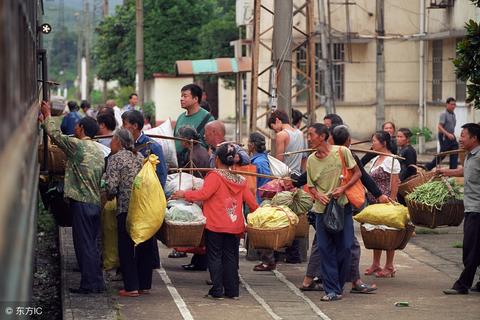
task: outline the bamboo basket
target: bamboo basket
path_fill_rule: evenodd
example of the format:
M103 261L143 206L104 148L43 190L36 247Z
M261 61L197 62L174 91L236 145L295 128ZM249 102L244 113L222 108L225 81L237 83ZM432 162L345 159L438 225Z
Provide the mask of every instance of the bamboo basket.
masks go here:
M299 217L299 223L296 225L295 230L295 238L304 238L308 236L309 232L309 226L308 219L306 214L305 214L297 216Z
M189 224L173 224L165 220L160 230L157 232L156 237L169 248L178 247L197 247L201 246L205 224L187 225Z
M67 160L65 153L56 145L49 143L48 148L48 172L54 174L65 174L66 159ZM38 160L42 168L44 161L44 156L43 152L44 146L39 144L38 151Z
M388 250L395 250L400 247L403 243L406 233L406 229L398 230L387 230L375 229L371 231L366 230L362 224L361 226L361 233L365 248L369 249Z
M256 249L266 249L277 250L281 248L290 246L293 241L295 237L295 225L290 224L289 226L277 229L259 229L252 227L248 226L246 227L249 241L252 247Z
M462 223L464 216L464 205L462 200L451 200L444 204L440 210L432 206L428 206L411 200L406 199L407 205L412 222L416 225L427 227L433 229L440 226L458 226Z
M396 250L403 250L406 246L410 240L413 235L415 230L415 226L410 222L406 225L405 231L405 235L402 241L398 247L397 246Z
M417 174L405 180L403 183L399 184L398 191L403 197L412 192L416 187L421 185L427 182L432 178L434 177L436 173L431 171L426 171L423 169L415 165L410 165L416 168L417 172Z

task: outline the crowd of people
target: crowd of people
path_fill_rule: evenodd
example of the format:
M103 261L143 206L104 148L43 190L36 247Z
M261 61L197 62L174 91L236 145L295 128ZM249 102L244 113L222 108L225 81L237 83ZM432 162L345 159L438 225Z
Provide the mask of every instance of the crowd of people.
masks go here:
M203 187L198 190L178 190L170 198L202 202L206 219L205 250L196 250L190 263L182 266L186 270L209 270L211 288L205 297L213 299L239 299L239 242L245 231L245 202L252 213L263 201L258 189L271 179L258 176L256 195L249 189L245 177L227 170L251 164L255 165L257 174L271 175L271 156L282 162L292 173L294 187L305 187L315 202L308 218L315 232L305 277L299 288L304 291L324 291L321 301L341 300L346 282L351 282L351 292L365 294L375 292L377 286L362 282L360 268L360 245L354 233L352 216L368 204L396 201L405 204L405 199L398 194L398 185L416 173L417 155L410 141L413 133L407 128L396 129L394 122L386 122L381 130L371 134L371 149L375 153L366 153L361 159L349 149L352 140L349 129L338 114L327 114L321 123L314 123L307 127L306 138L300 128L304 116L296 109L290 115L278 110L271 112L266 124L275 134L275 154L268 154L266 137L258 132L250 133L246 150L239 142L227 142L225 125L205 109L204 93L198 85L190 84L181 89L180 105L183 110L175 123L174 136L186 139L176 142L176 150L179 167L217 168L209 173L198 171L194 174L205 180ZM148 122L137 106L138 96L132 93L128 104L121 110L111 99L94 114L86 100L81 103L81 112L74 101L68 102L69 113L64 116L60 127L51 115L49 103L42 102L39 120L51 138L66 154L65 191L73 217L73 236L75 251L81 274L81 281L78 288L71 288L71 292L83 294L102 292L105 288L101 264L101 253L97 246L100 228L101 190L105 191L108 199L117 199L118 252L124 287L118 294L130 298L149 293L152 283L152 270L161 267L157 242L154 237L135 247L126 229L126 220L133 181L142 167L143 159L150 154L155 154L159 161L156 171L160 184L165 187L168 170L161 145L143 133ZM463 125L459 144L467 152L464 165L458 168L458 158L451 156L449 169L436 169L446 176L465 176L465 221L464 258L465 270L451 289L445 290L446 294L466 294L473 283L476 269L480 264L480 145L480 125L471 123ZM459 145L455 136L455 99L449 97L445 111L440 117L438 128L441 151L458 149ZM387 279L396 275L394 250L387 250L385 264L381 263L382 250L373 250L371 264L363 274ZM333 198L344 209L344 229L336 234L327 232L322 215ZM344 192L360 180L366 190L366 202L358 208L350 204ZM275 270L279 255L272 250L261 250L261 262L253 268L258 272ZM285 251L285 263L301 263L298 238ZM348 182L342 184L342 168L350 170L353 174ZM183 257L187 254L179 249L171 251L169 257ZM426 168L431 170L440 160L435 158ZM98 145L110 148L106 155ZM480 280L473 289L480 290Z

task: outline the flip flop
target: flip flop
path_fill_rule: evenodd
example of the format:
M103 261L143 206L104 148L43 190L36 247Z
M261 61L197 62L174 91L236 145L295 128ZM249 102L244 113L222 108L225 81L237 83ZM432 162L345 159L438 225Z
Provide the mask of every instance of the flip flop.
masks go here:
M302 286L298 288L302 291L324 291L324 289L322 285L318 283L314 282L313 282L308 286Z
M119 291L119 296L124 297L138 297L141 295L137 292L129 291L127 291L123 289Z
M357 285L351 289L350 293L364 294L368 294L373 293L373 291L377 290L377 287L371 286L367 285L369 284L361 283L363 284Z

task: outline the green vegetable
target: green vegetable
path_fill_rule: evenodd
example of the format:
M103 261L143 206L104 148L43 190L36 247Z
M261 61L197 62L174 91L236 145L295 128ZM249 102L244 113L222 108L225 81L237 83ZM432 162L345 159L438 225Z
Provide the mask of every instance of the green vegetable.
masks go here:
M276 206L285 205L287 206L294 212L298 215L305 214L311 209L313 205L313 201L309 194L304 191L300 189L298 189L292 192L290 191L285 191L277 193L273 198L271 204L272 206Z
M429 206L431 206L441 211L442 206L450 200L463 200L463 194L460 186L456 183L454 179L450 179L443 181L432 181L419 186L415 188L413 192L406 196L408 200L413 201ZM452 186L450 191L448 185Z

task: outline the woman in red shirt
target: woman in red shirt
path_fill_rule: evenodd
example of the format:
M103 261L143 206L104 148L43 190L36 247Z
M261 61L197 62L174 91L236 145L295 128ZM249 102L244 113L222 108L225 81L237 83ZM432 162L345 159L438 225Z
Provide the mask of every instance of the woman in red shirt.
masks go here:
M191 191L178 191L171 197L175 199L184 198L188 201L203 201L203 212L207 220L206 225L205 238L208 266L213 285L205 297L215 299L223 299L223 296L233 299L239 299L239 278L238 274L239 254L239 240L245 229L245 223L242 209L244 200L252 213L258 206L254 196L248 187L245 178L228 170L233 166L236 153L234 144L224 143L217 148L216 159L216 168L221 170L213 171L207 174L202 189Z

